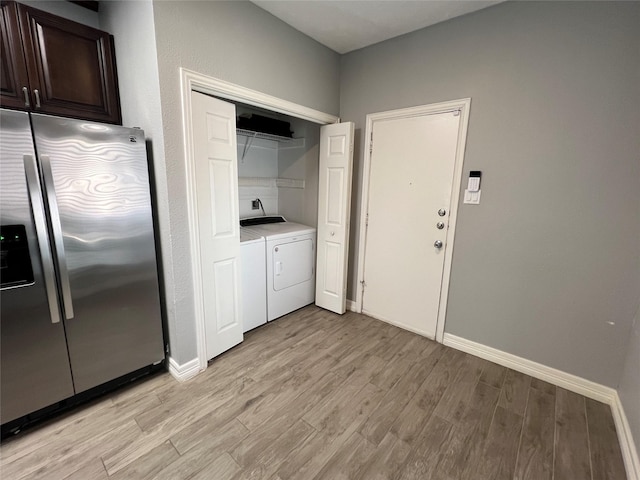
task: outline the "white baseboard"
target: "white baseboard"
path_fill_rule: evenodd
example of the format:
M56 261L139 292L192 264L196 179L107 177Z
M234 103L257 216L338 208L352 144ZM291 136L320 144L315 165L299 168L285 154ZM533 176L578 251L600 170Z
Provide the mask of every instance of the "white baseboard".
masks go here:
M529 375L598 401L606 403L611 405L617 390L544 365L530 360L489 347L445 332L443 344L451 347Z
M628 480L640 480L640 459L624 409L618 394L616 391L615 397L611 406L615 424L627 473Z
M198 358L193 359L181 365L176 362L172 357L168 357L169 371L174 378L181 382L186 381L196 376L200 371L200 363Z
M355 301L349 300L347 298L346 303L346 309L353 312L360 313L356 303Z
M623 406L615 389L588 380L509 353L498 350L445 332L443 340L443 344L459 350L542 380L584 396L610 405L629 480L640 480L640 463L637 450Z

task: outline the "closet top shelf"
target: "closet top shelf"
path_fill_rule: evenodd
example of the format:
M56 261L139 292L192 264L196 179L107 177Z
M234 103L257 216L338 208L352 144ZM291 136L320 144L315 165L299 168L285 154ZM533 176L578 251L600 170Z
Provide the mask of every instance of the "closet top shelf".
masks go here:
M265 133L248 130L242 129L236 129L237 135L245 136L245 137L276 141L280 143L290 143L294 141L300 139L294 138L286 137Z

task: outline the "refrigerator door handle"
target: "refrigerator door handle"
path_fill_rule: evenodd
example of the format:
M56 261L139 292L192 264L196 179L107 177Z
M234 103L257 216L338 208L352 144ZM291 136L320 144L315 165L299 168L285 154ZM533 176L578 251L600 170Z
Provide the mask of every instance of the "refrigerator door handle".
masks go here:
M46 292L52 323L60 323L60 313L56 289L55 273L53 259L50 248L48 235L44 211L44 203L40 187L35 160L32 155L25 154L23 157L28 194L30 199L42 264L43 274Z
M57 258L59 277L62 295L65 318L71 320L74 316L73 305L71 293L69 277L63 240L62 228L59 213L50 159L49 155L41 155L40 157L45 188L49 209L53 234L53 243Z

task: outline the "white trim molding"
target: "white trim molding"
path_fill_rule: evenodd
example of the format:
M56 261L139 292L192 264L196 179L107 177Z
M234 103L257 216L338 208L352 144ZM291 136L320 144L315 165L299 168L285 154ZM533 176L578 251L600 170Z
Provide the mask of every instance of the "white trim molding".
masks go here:
M346 302L346 309L353 312L360 313L361 313L358 309L357 303L355 301L347 299Z
M196 80L181 70L182 117L184 145L184 152L188 221L189 226L190 260L194 293L193 300L196 329L196 339L198 367L199 371L204 371L207 365L206 350L204 299L202 288L202 274L200 261L201 255L199 236L198 207L196 189L196 180L195 157L193 141L192 111L191 92L194 88ZM171 369L173 365L170 360L170 371L176 378L180 379L179 375L174 374Z
M339 123L339 117L328 114L221 80L180 67L180 76L182 111L182 120L184 144L184 161L186 184L190 250L190 263L194 290L193 301L196 327L198 363L199 371L204 371L207 367L204 302L201 279L199 228L196 189L195 154L194 156L191 93L195 91L231 101L235 101L263 108L320 124Z
M640 459L636 445L631 430L629 423L619 396L616 391L611 405L612 413L614 420L623 458L625 465L628 479L633 480L640 480Z
M443 339L450 277L454 246L454 241L465 151L471 99L464 98L455 100L370 114L366 115L366 127L363 166L362 189L360 201L360 217L357 272L356 311L360 312L364 309L362 290L361 286L364 279L364 265L366 246L367 215L369 199L369 187L371 171L371 149L367 147L366 142L370 141L375 122L384 120L406 118L456 111L460 112L460 119L454 164L453 180L450 201L449 227L446 236L446 247L445 251L435 337L438 342L442 343Z
M536 362L450 334L445 332L443 344L487 360L547 382L604 403L611 404L616 390L611 388Z
M200 366L200 362L199 358L195 358L181 365L176 362L172 357L168 357L168 369L171 375L180 382L184 382L194 377L201 371Z
M640 462L637 450L625 412L617 391L614 389L542 364L478 343L447 333L443 334L443 344L445 345L542 380L592 399L608 404L611 408L628 478L640 480Z
M187 94L192 90L219 97L226 100L240 102L291 116L323 125L340 122L339 117L316 110L254 90L183 68L180 68L182 87L183 101L185 94L185 85L188 89Z

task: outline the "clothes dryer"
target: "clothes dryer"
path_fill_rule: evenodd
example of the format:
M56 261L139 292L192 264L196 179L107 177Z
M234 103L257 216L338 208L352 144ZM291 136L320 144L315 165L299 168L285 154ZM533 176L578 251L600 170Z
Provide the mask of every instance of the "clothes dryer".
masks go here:
M315 292L316 228L283 220L274 223L256 224L244 228L264 237L266 242L266 273L267 305L267 320L271 321L284 315L314 302ZM273 220L264 220L270 222Z

